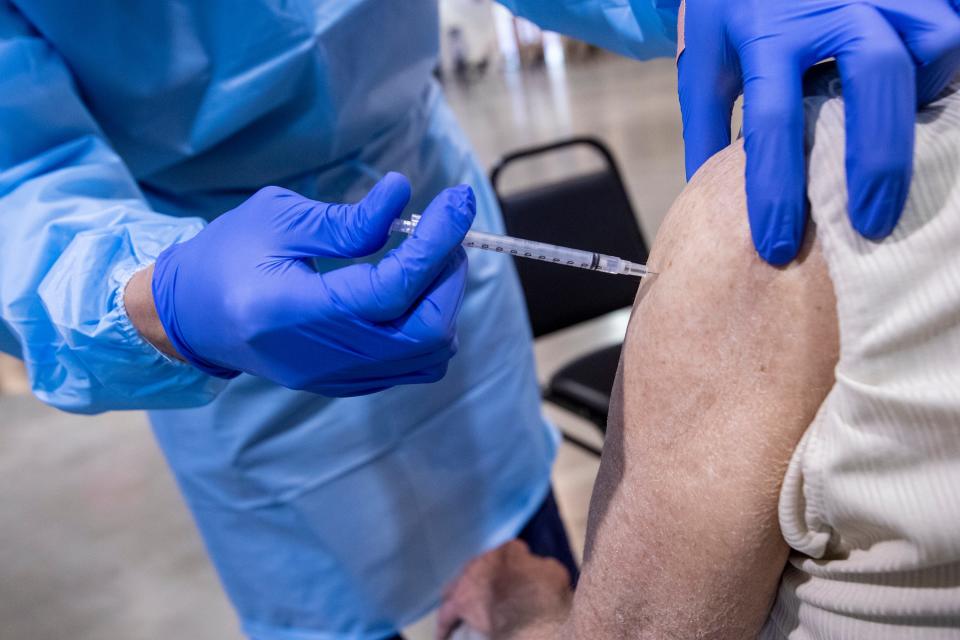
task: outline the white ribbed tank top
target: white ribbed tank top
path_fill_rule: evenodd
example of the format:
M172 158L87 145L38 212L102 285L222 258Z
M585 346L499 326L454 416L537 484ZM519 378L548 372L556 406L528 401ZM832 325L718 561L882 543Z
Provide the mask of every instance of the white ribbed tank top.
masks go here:
M887 640L960 638L960 86L918 115L913 184L903 218L891 237L879 243L866 240L853 231L847 216L844 159L844 113L837 80L821 76L816 94L806 101L810 153L809 194L813 215L836 292L841 344L835 384L794 453L780 494L780 527L793 550L762 638Z

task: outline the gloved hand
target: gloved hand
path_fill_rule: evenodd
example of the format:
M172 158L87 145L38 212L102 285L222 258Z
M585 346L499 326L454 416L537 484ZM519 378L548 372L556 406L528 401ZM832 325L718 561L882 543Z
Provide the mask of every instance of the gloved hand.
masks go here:
M364 395L400 384L434 382L442 377L456 349L455 324L464 293L467 262L461 243L475 216L475 198L469 186L443 191L424 212L416 231L375 265L356 264L319 274L310 263L313 257L357 257L372 254L386 243L391 222L401 214L410 197L410 183L400 174L389 174L357 205L327 205L274 186L262 189L240 206L216 219L194 238L166 249L155 263L152 286L157 312L172 344L185 359L210 374L228 378L242 371L265 378L286 387L332 396Z
M835 56L843 84L846 109L846 161L850 220L863 236L877 240L893 232L907 197L911 176L916 106L934 100L960 68L960 18L950 0L686 0L684 48L679 60L679 90L683 117L687 176L691 177L706 160L729 143L732 106L742 89L744 96L744 133L747 159L746 174L747 201L754 244L762 257L774 264L784 264L795 258L805 233L806 209L802 73L816 63Z

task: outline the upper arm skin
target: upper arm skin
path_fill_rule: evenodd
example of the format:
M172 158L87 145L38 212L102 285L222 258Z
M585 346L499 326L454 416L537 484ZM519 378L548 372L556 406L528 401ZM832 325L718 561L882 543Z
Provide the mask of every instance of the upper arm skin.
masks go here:
M793 450L831 387L839 346L833 287L812 227L800 260L784 268L774 268L759 260L751 243L746 215L743 147L737 144L719 154L700 170L672 208L661 229L649 263L658 276L645 279L636 300L621 361L601 468L591 505L586 562L567 629L578 637L683 638L754 638L765 619L789 550L779 531L777 511L780 483Z

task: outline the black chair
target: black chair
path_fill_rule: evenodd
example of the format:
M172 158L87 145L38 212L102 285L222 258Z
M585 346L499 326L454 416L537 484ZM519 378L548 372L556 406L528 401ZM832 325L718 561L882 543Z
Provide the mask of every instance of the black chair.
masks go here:
M612 153L602 142L594 138L581 137L525 149L506 155L491 171L491 181L502 209L508 234L517 237L595 251L643 263L647 260L648 250ZM638 279L552 265L530 260L516 259L515 263L524 292L534 337L541 337L631 305L639 283ZM586 418L604 432L611 393L622 347L621 343L582 356L562 367L550 380L543 391L544 399ZM603 160L602 169L557 182L540 185L504 195L499 186L504 171L517 163L575 147L589 148ZM596 447L576 437L565 434L567 440L593 453L600 454Z

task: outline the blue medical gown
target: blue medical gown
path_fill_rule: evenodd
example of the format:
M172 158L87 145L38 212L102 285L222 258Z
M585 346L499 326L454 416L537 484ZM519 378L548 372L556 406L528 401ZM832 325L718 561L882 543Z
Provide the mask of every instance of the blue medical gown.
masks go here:
M172 243L188 238L264 184L278 184L327 202L357 200L389 169L408 174L416 190L409 210L421 210L438 190L464 181L475 186L478 198L477 228L500 231L503 226L491 190L431 76L437 56L437 9L434 0L194 1L168 2L93 0L78 2L0 0L0 349L24 358L35 395L56 407L79 412L148 407L155 432L248 635L263 639L377 638L388 635L434 606L444 585L470 557L516 534L546 493L557 436L542 418L521 292L509 261L492 253L471 253L468 288L459 325L460 349L443 381L433 385L402 387L364 398L332 399L286 390L248 375L227 383L165 358L138 337L121 304L126 280ZM509 4L550 25L640 56L669 50L666 38L636 29L659 20L655 4L633 17L625 2L541 1Z
M596 45L634 58L643 59L660 56L673 56L676 50L677 13L681 0L496 0L513 12L547 29L573 36Z

